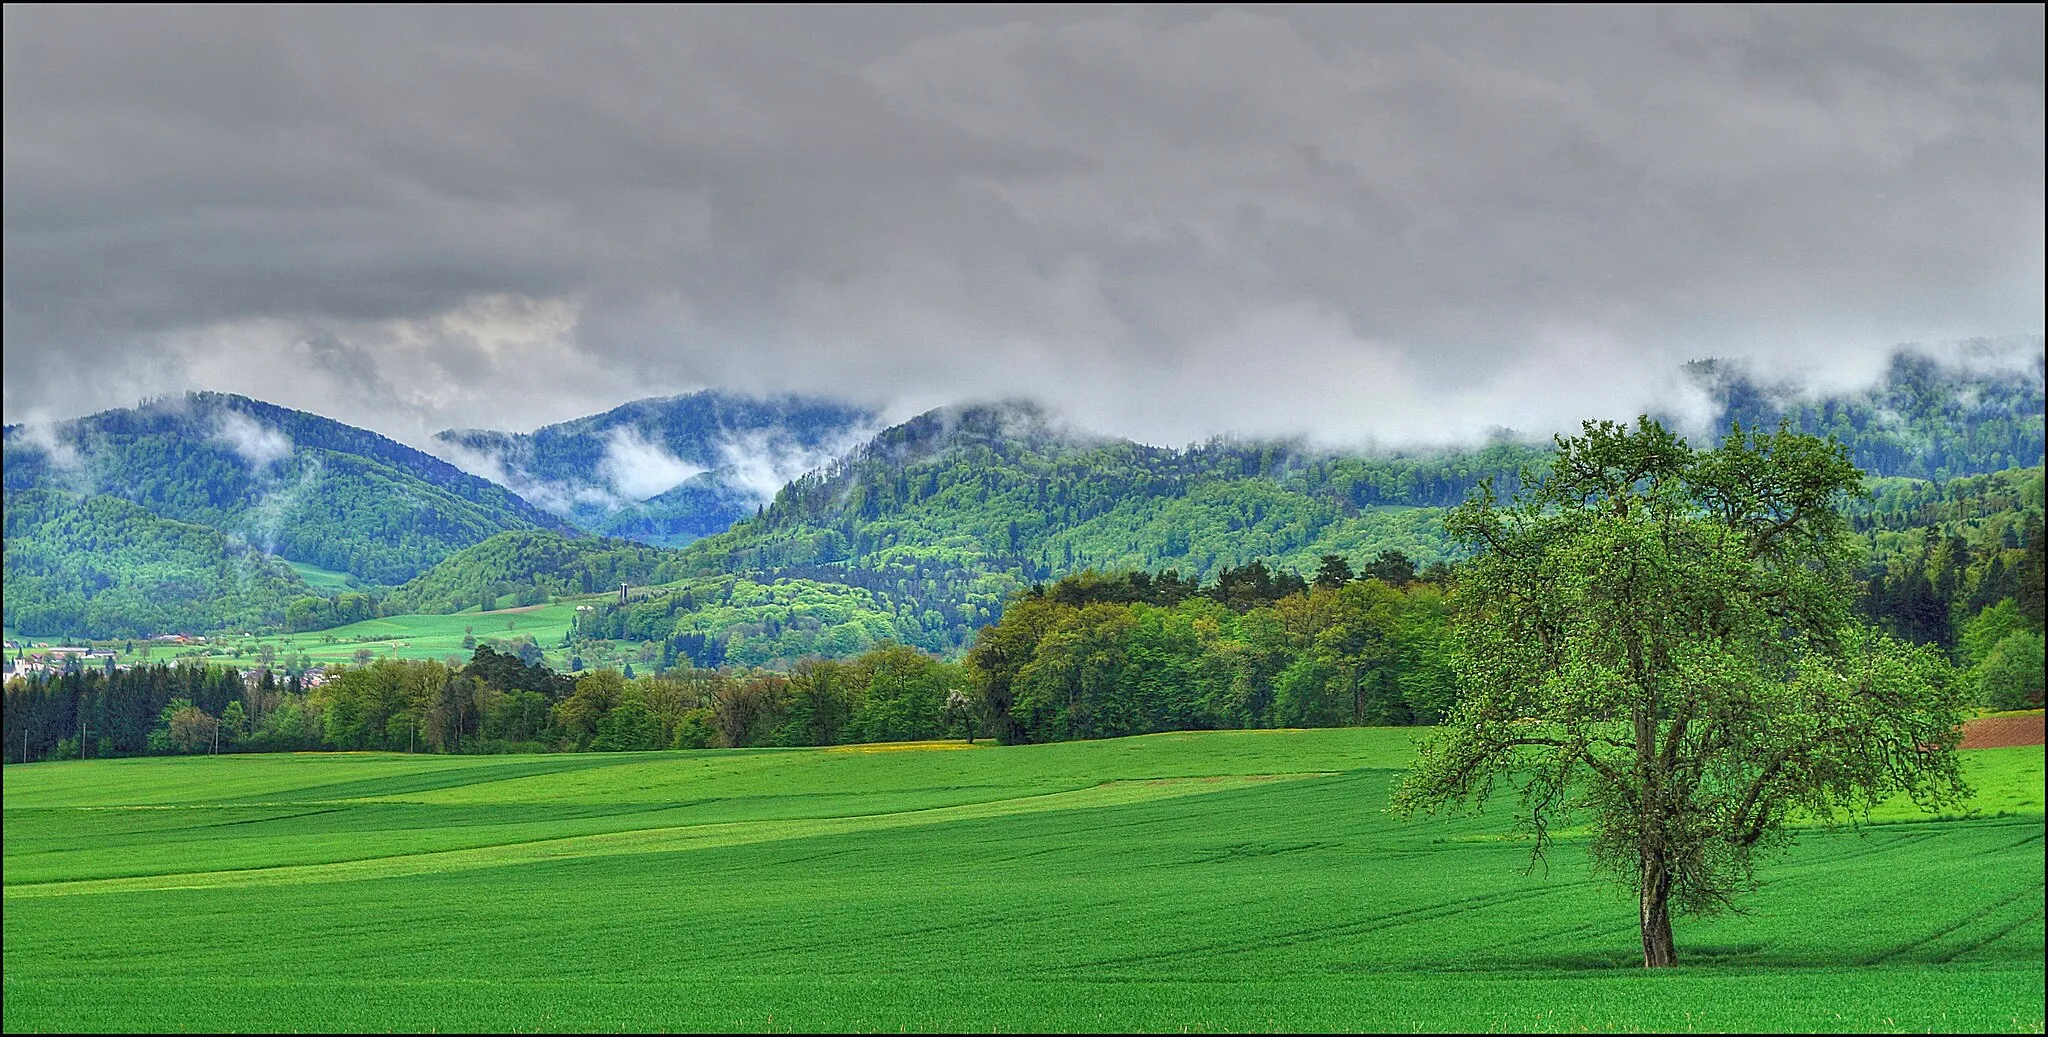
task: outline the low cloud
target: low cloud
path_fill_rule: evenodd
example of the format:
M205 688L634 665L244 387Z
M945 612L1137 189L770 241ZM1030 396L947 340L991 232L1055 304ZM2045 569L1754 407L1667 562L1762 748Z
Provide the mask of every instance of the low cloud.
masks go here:
M722 484L740 491L756 503L769 504L781 489L799 476L822 467L843 456L874 435L878 429L863 427L813 447L806 447L786 435L765 431L730 433L715 446L719 463L715 477Z
M315 490L323 475L323 465L315 458L302 467L291 481L276 483L269 486L244 519L244 535L266 554L276 554L280 536L292 513L307 496Z
M213 421L214 438L227 445L245 461L253 471L260 475L265 474L271 466L292 455L293 443L289 436L239 411L223 408L215 413Z
M470 446L448 437L437 437L428 442L433 453L467 472L506 488L540 509L566 519L580 506L596 507L608 511L615 511L627 504L604 485L577 484L536 478L522 467L494 450Z
M53 467L66 472L75 472L81 469L83 461L77 449L59 434L60 427L58 422L43 417L22 423L15 429L17 442L42 452Z
M685 462L667 451L665 447L646 438L636 427L622 426L613 429L608 437L605 451L597 470L623 501L638 502L657 496L706 471L703 467Z
M232 8L121 9L16 4L5 9L4 401L7 415L76 414L190 387L241 392L422 442L449 425L531 429L643 397L700 388L829 394L906 415L963 399L1032 396L1099 431L1175 445L1221 432L1395 444L1462 441L1504 424L1533 435L1685 401L1684 362L1719 355L1834 383L1875 377L1898 345L2039 337L2044 322L2043 24L2040 6L1828 8L610 8L292 8L256 20ZM626 497L676 470L625 448Z

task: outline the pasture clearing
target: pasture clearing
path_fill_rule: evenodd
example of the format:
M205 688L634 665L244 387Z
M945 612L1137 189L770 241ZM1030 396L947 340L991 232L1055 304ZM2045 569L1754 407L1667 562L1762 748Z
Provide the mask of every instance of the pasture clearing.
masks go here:
M347 591L363 589L363 585L356 577L346 572L324 568L308 563L282 560L303 580L318 593L330 597Z
M351 754L93 761L8 767L4 789L5 1029L783 1029L1222 1030L1319 1029L2042 1029L2042 749L2009 747L1966 754L1979 809L1956 820L1927 820L1893 804L1886 822L1851 831L1810 831L1765 870L1747 915L1680 924L1680 969L1642 973L1631 900L1589 880L1573 844L1560 845L1548 872L1525 873L1525 844L1500 838L1508 817L1398 821L1379 810L1410 753L1409 729L1199 733L1029 747L877 752L774 750L482 757Z
M376 656L415 660L445 660L452 656L466 663L474 650L461 644L466 636L472 636L480 643L495 639L506 640L531 635L543 649L554 650L574 622L575 604L556 603L486 612L469 612L447 615L409 614L373 619L322 630L255 639L247 643L248 650L265 641L276 646L280 653L304 651L315 664L352 663L357 650L368 649Z

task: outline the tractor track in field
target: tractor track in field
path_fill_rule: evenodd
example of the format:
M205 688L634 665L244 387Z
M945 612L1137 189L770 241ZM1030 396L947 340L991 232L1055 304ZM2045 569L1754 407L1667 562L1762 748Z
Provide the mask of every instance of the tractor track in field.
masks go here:
M1253 937L1221 940L1168 950L1093 960L1068 966L1074 970L1157 963L1193 956L1206 956L1220 953L1239 954L1275 949L1340 937L1357 936L1422 921L1427 921L1480 909L1486 909L1551 895L1560 889L1593 884L1594 879L1531 890L1512 890L1416 906L1337 923L1290 930Z
M1941 939L1979 920L1993 915L2027 895L2031 890L2019 890L1992 904L1971 913L1930 933L1865 959L1862 963L1867 966L1884 964Z
M1240 789L1270 782L1325 777L1328 772L1119 780L1076 789L984 802L840 817L708 823L535 839L476 847L384 855L323 864L270 866L153 875L11 884L4 886L4 898L57 896L363 880L620 855L663 853L916 827L960 821L977 821L1044 812L1145 804L1152 801Z
M1942 964L1950 963L1965 955L1998 942L2024 926L2039 923L2044 917L2044 909L2036 908L1982 939L1966 944L1953 952L1942 956L1937 959Z

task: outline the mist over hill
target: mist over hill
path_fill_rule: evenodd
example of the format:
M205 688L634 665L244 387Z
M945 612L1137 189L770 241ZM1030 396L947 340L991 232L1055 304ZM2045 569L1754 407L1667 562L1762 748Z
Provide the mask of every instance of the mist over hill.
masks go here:
M937 651L955 650L1031 583L1086 569L1176 569L1184 578L1205 579L1252 562L1312 572L1324 554L1360 561L1397 551L1418 566L1452 559L1438 516L1486 480L1509 492L1550 447L1506 433L1462 449L1401 452L1341 450L1304 441L1225 438L1174 448L1093 434L1024 399L942 407L876 431L874 412L837 401L713 392L639 401L523 435L477 429L442 433L435 446L496 483L372 432L240 397L200 393L43 426L10 426L6 433L6 487L10 509L23 492L58 494L38 500L36 514L112 497L159 519L216 530L222 545L193 552L188 537L146 536L107 563L95 557L109 541L66 522L9 523L7 616L57 617L77 631L134 630L233 615L257 626L283 608L295 617L341 613L291 597L315 594L290 580L270 581L248 607L153 612L137 604L145 596L214 600L230 585L211 573L242 550L341 571L372 588L347 614L391 609L434 613L588 592L623 583L696 581L686 624L670 602L647 629L620 629L620 636L672 638L680 622L699 638L770 638L754 661L843 646L820 628L785 624L772 593L829 600L834 614L863 623L860 639L891 638ZM1667 416L1703 444L1735 420L1835 436L1873 478L1914 479L1932 483L2040 464L2043 453L2043 370L2038 355L2021 364L1985 365L1901 352L1876 384L1821 393L1723 361L1693 363L1686 372L1704 401L1695 413ZM737 580L770 597L715 621L708 602L730 605ZM72 588L57 573L102 573ZM80 513L134 523L103 508Z
M836 400L794 396L760 398L708 390L685 395L634 401L608 411L522 433L477 429L445 430L435 436L435 446L464 468L509 488L534 504L586 531L674 547L723 530L769 501L792 479L843 454L875 431L879 421L873 410Z
M562 526L561 521L506 490L412 447L320 416L231 395L198 392L47 425L7 427L5 435L5 491L48 489L85 497L108 496L127 500L160 517L213 527L273 556L354 574L369 584L401 583L463 547L503 530Z

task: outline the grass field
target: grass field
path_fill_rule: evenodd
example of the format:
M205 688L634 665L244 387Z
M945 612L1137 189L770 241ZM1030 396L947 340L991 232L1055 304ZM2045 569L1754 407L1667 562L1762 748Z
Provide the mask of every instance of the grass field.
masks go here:
M530 635L545 648L554 648L575 620L574 605L559 603L484 613L472 612L450 615L403 615L370 620L344 626L272 640L283 650L306 652L315 663L349 662L357 649L368 648L380 656L390 655L407 659L442 659L453 655L466 662L473 652L461 644L468 631L480 641Z
M5 1029L599 1029L882 1030L1659 1029L2042 1030L2043 840L2041 747L1966 753L1980 807L1952 820L1926 820L1897 805L1860 831L1811 830L1767 868L1744 916L1680 923L1680 969L1641 972L1632 902L1590 881L1574 844L1559 847L1550 872L1525 873L1526 844L1500 837L1506 817L1400 821L1379 810L1410 751L1406 730L1202 733L1018 748L935 746L518 757L417 757L371 754L115 760L8 767L3 789Z
M320 567L307 563L287 561L285 563L316 591L324 595L330 596L361 587L360 581L349 573Z
M375 657L423 660L469 659L473 651L461 643L469 635L481 642L531 636L548 652L548 661L566 671L567 652L556 647L575 620L575 603L563 602L488 612L470 612L448 615L409 614L369 620L323 630L219 642L213 646L208 660L217 664L255 666L257 646L268 643L277 649L279 658L302 650L315 665L353 663L356 652L367 648ZM174 652L159 649L155 661L170 661ZM141 656L129 652L120 656L123 662L141 661ZM243 650L239 657L228 653L230 642Z

